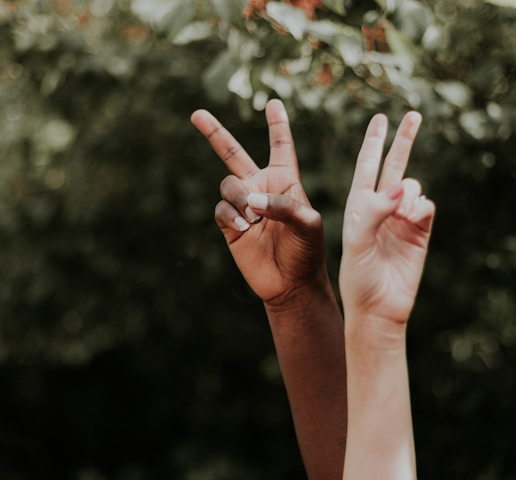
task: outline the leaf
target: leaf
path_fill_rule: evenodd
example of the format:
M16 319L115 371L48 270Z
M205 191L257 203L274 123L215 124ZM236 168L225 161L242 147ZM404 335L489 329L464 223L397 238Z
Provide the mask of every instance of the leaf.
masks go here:
M470 135L477 140L484 140L490 137L490 131L488 118L484 111L480 110L476 110L474 111L469 111L461 113L459 119L459 123L464 130L466 132Z
M433 24L434 20L432 12L425 6L420 3L413 0L404 0L396 9L394 22L402 33L413 40L419 40L423 35L427 28Z
M175 5L174 9L170 11L162 21L163 29L167 31L169 38L174 38L182 29L186 25L194 18L195 12L195 4L189 0L175 0Z
M131 8L134 14L144 21L161 30L166 30L171 38L175 37L184 26L193 19L195 12L195 4L189 0L132 0Z
M53 152L59 152L65 150L75 138L76 132L73 126L64 120L57 118L47 122L45 126L40 130L37 136L40 145L44 145L45 148Z
M376 0L376 3L381 7L384 12L389 13L393 12L396 8L396 4L395 0Z
M385 31L388 44L392 52L396 54L405 56L412 61L415 59L416 55L415 47L412 41L403 33L398 30L393 26L391 24L387 24Z
M516 0L484 0L488 3L502 7L516 8Z
M225 103L230 97L230 93L228 89L228 85L230 80L237 68L231 54L227 51L222 51L215 59L202 76L202 83L208 94L214 101Z
M346 0L322 0L322 2L326 7L335 12L343 16L346 14L345 1Z
M294 87L295 77L286 77L282 75L278 75L275 62L270 61L263 69L260 73L260 79L262 83L272 89L283 99L291 98L294 92Z
M198 22L193 22L187 25L182 29L179 32L173 39L173 43L177 45L185 45L189 43L206 39L212 35L213 31L213 23L205 21L196 21Z
M269 2L266 8L267 14L276 22L286 30L297 40L301 40L303 37L309 22L304 12L298 8L276 2Z
M361 37L358 31L349 26L338 23L328 20L322 20L318 21L314 21L310 22L307 28L308 33L318 39L330 45L334 45L341 36L354 37L361 42Z
M218 17L228 23L236 21L242 17L242 12L248 2L247 0L211 0L211 3L215 12Z
M174 10L179 2L176 0L132 0L131 7L132 12L142 20L147 23L158 25L164 17Z
M250 80L250 72L248 66L241 66L233 75L229 81L228 86L229 91L235 94L244 99L250 99L253 95L253 91L252 86Z
M361 34L355 29L349 26L340 24L327 20L310 22L307 30L310 35L336 48L340 54L346 65L354 67L358 65L363 60L363 43Z
M349 35L343 34L336 38L335 46L339 52L345 64L351 67L355 67L363 60L364 52L362 42L358 40L354 35Z
M445 100L452 105L461 109L465 108L470 104L472 96L472 90L465 84L458 81L443 81L435 84L434 87L435 91Z

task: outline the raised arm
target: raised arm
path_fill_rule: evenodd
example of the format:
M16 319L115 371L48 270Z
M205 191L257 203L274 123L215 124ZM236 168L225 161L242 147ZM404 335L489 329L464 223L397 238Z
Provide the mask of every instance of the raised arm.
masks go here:
M287 115L282 103L278 99L268 102L266 110L270 141L270 161L266 168L260 169L228 131L208 112L201 110L192 114L192 122L210 142L215 151L227 166L231 174L223 180L220 187L222 199L215 209L216 220L223 233L232 255L248 284L263 301L271 329L291 407L296 432L309 480L341 480L346 436L346 382L342 316L332 291L326 269L322 223L319 213L312 208L301 185L296 155Z
M404 117L380 173L383 148L387 129L387 119L382 115L375 116L370 123L357 161L356 168L344 215L343 240L343 253L340 275L340 288L344 306L348 388L348 441L343 480L412 480L416 478L416 471L405 346L407 322L414 303L424 264L435 209L433 203L421 195L421 186L416 180L403 178L412 145L422 117L414 111Z

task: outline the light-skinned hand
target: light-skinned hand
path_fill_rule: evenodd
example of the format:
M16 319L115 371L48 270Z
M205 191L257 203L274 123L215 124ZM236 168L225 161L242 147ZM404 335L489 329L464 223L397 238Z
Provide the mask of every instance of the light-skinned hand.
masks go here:
M409 111L402 120L382 167L383 150L388 127L387 118L383 115L374 116L369 125L358 157L355 172L344 215L343 236L343 253L339 279L346 321L358 318L369 323L363 327L386 333L403 332L414 303L424 265L435 209L434 203L421 195L421 186L418 181L404 176L411 149L421 121L421 114Z

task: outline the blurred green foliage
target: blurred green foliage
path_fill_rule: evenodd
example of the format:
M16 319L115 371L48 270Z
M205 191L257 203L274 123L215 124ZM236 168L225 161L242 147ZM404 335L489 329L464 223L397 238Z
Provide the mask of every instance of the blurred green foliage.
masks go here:
M289 107L306 191L325 219L329 270L335 279L340 253L341 216L358 148L368 119L376 110L388 113L394 127L407 109L419 109L426 119L414 149L410 174L419 177L439 208L429 259L410 329L409 354L420 479L515 480L516 362L516 195L516 4L509 0L381 0L317 2L248 2L241 0L0 0L0 438L0 478L19 480L42 478L80 480L131 479L298 479L303 477L283 386L261 304L248 289L233 264L211 217L225 169L189 123L189 114L198 107L210 108L262 165L269 156L263 110L267 98L279 95Z

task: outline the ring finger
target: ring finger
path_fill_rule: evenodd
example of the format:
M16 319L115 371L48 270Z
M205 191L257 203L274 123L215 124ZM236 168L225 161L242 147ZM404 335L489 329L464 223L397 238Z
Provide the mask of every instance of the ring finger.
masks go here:
M222 198L234 206L234 207L240 214L244 218L251 223L256 223L262 218L251 210L248 206L247 198L249 193L245 183L237 177L233 175L229 175L222 180L220 187L220 191Z
M411 178L407 178L402 181L403 191L403 196L399 205L396 211L396 215L404 217L408 217L411 213L416 202L420 195L422 190L421 185L417 180Z

